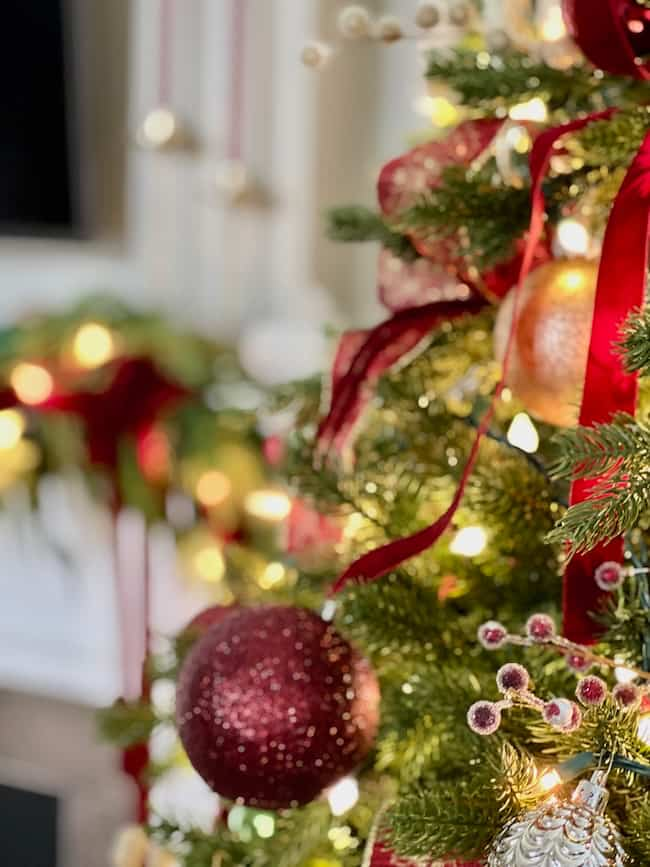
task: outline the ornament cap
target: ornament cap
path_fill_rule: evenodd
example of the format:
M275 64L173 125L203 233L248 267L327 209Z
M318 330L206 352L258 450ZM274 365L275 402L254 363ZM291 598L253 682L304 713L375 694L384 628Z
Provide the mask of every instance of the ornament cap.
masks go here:
M604 814L609 798L609 793L604 785L607 775L605 771L599 770L594 772L589 780L584 780L579 783L574 792L572 798L573 803L586 808L598 815Z

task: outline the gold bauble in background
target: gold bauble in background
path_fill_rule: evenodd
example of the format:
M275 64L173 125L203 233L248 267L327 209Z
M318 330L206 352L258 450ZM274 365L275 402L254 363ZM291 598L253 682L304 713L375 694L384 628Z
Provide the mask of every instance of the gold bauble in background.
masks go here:
M530 413L542 421L560 426L573 426L577 423L586 367L598 270L597 263L581 258L552 261L539 267L528 276L521 289L519 307L519 317L505 382ZM502 304L498 313L494 333L495 355L502 363L513 316L514 291L511 291Z

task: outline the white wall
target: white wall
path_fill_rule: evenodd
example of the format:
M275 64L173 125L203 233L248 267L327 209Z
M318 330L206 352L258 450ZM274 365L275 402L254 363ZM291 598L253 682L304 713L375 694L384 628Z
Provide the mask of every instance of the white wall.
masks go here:
M322 239L322 213L327 206L358 201L374 203L374 185L379 164L404 147L406 134L420 123L411 109L420 74L413 42L392 46L347 46L324 75L304 69L297 60L304 40L316 36L331 38L339 0L247 0L243 158L267 195L264 207L234 207L219 196L212 179L226 152L230 82L231 0L172 0L175 11L172 51L171 105L193 136L195 147L179 152L152 153L135 147L135 133L146 112L156 105L159 0L77 0L82 51L83 130L96 219L92 237L82 242L0 238L0 323L48 305L60 306L90 291L111 289L137 305L167 309L176 319L218 336L236 336L250 320L270 317L320 323L340 311L343 319L367 322L380 317L374 291L375 249L335 245ZM66 505L58 511L69 516L70 526L55 528L73 553L74 569L67 569L22 505L18 513L0 516L0 548L3 558L0 617L0 684L27 687L92 702L105 702L120 689L120 669L109 533L105 518L83 507L85 526ZM158 560L154 614L160 629L179 626L201 602L183 597L170 553ZM391 5L405 15L415 9L416 0ZM301 357L313 341L302 334Z

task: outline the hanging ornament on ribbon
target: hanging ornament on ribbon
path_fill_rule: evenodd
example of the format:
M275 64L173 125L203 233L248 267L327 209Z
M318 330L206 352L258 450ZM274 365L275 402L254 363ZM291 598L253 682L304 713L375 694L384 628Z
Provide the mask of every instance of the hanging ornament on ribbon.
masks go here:
M570 867L575 864L584 867L624 867L628 860L621 843L620 833L612 821L605 814L609 794L604 785L606 774L597 770L589 781L584 780L579 783L570 799L553 797L540 806L527 812L507 825L494 842L488 855L487 867L534 867L541 864L551 864L555 867Z
M578 410L586 369L598 269L596 263L583 259L570 259L549 262L535 269L523 283L519 298L519 309L509 367L505 382L532 415L548 423L563 426L574 426L578 419ZM514 295L510 293L499 308L494 331L495 353L498 361L503 362L510 333L513 327Z
M173 63L173 46L172 42L174 21L174 0L159 0L158 22L159 26L157 88L157 104L147 112L137 133L136 139L139 146L143 149L162 152L181 148L189 144L189 135L183 124L171 106L171 98Z
M263 200L262 191L259 183L252 175L243 155L243 141L245 124L246 90L246 37L247 5L246 0L231 0L230 21L231 31L229 40L230 54L229 70L230 74L230 81L226 139L226 152L224 158L217 161L214 172L214 187L220 199L229 206L237 206L258 204ZM317 48L313 46L309 54L315 60Z
M646 4L632 0L562 0L564 16L570 34L588 59L597 67L609 73L644 79L650 79L650 9Z

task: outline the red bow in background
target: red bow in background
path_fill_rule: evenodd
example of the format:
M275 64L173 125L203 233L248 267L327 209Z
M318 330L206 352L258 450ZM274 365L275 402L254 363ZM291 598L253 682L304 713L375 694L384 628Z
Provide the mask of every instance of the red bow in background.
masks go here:
M333 367L329 411L318 428L317 453L321 458L331 453L342 454L350 447L353 432L368 402L375 384L384 373L417 349L437 325L463 316L476 314L492 300L502 298L516 280L521 266L522 244L513 259L499 264L479 279L469 271L465 258L459 256L457 239L442 239L419 231L408 235L421 257L412 261L404 260L384 248L379 254L378 297L393 315L373 328L345 333L340 340ZM414 204L428 191L435 190L442 182L444 169L455 165L468 166L486 153L503 124L503 120L485 119L462 123L444 139L417 147L385 165L380 174L377 187L379 203L384 217L396 217ZM538 244L535 249L536 262L545 261L549 255L546 245Z

